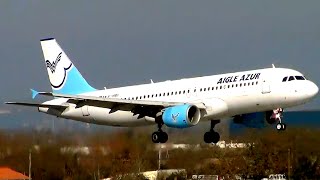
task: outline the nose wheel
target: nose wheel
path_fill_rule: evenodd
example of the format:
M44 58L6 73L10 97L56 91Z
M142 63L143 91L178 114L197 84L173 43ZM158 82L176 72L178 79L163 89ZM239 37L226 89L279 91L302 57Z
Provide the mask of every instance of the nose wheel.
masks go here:
M213 120L211 120L210 129L210 131L206 132L204 135L204 142L207 143L216 143L220 140L220 136L219 133L215 132L214 129L215 125L221 121L217 120L219 121Z
M282 131L286 129L286 124L284 123L279 122L276 126L276 128L278 131Z
M162 131L161 126L162 128L163 123L159 122L158 125L158 131L152 133L152 137L151 135L152 141L154 143L166 143L168 139L168 134L166 132Z

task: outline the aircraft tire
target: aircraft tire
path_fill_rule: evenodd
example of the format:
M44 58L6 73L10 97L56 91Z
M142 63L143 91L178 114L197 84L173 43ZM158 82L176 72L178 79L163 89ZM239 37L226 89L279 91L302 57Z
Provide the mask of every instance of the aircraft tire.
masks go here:
M286 130L286 124L282 123L282 130Z
M220 136L219 133L218 133L214 131L208 131L210 132L206 132L204 135L204 142L207 143L216 143L220 140Z
M152 133L152 134L151 138L152 136L152 142L155 143L159 143L161 138L160 132L156 132Z
M204 142L207 143L211 143L211 132L206 132L204 135Z
M215 132L212 132L212 143L216 144L220 139L220 137L219 133Z
M283 126L282 127L282 123L278 123L276 126L276 129L279 131L281 131Z
M165 132L161 131L157 131L151 134L153 135L151 136L153 144L154 143L166 143L168 139L168 134Z
M276 125L276 129L279 131L283 131L286 130L286 124L284 123L279 123Z
M160 132L160 143L166 143L168 139L168 134L165 132Z

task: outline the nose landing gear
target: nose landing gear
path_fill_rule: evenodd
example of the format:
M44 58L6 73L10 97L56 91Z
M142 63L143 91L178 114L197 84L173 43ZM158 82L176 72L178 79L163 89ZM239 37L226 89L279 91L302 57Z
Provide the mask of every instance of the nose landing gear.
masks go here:
M215 132L214 129L215 125L221 121L219 120L211 120L210 129L210 131L206 132L204 135L204 139L205 143L216 143L220 140L220 136L219 133Z
M284 131L286 128L286 124L284 123L282 123L282 119L283 115L282 116L283 112L283 109L281 108L277 108L279 109L273 110L273 115L272 115L278 122L276 126L276 129L279 131Z

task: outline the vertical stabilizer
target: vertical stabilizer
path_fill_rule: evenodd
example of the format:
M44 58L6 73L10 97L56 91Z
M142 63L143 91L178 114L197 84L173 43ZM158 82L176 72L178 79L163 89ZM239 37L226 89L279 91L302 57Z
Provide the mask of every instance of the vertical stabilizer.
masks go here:
M94 91L95 89L89 85L77 69L73 64L65 53L54 38L49 38L47 39L43 39L40 41L48 73L51 86L54 93L65 94L74 94L72 95L79 94Z

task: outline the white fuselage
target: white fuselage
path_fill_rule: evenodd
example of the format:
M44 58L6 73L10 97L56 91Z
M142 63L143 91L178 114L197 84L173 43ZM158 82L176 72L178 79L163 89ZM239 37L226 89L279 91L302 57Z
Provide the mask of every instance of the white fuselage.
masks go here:
M83 94L83 95L110 98L119 98L129 100L147 100L167 102L196 103L203 103L207 108L203 111L201 120L212 120L228 118L236 115L273 110L277 108L286 108L306 103L314 97L318 92L318 88L312 81L303 79L301 80L296 79L283 82L284 77L296 76L303 77L301 73L292 69L276 68L268 68L264 69L200 77L146 84L101 90ZM139 118L130 111L119 111L109 113L111 109L92 106L83 106L78 108L75 104L68 103L68 108L64 111L59 113L46 108L39 108L39 111L65 118L91 123L115 126L137 126L155 124L153 118L144 117ZM44 103L57 105L66 104L67 99L63 98L58 98Z

